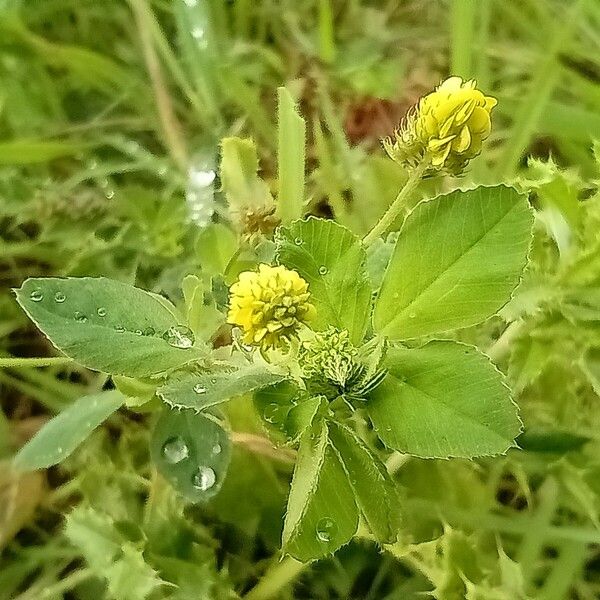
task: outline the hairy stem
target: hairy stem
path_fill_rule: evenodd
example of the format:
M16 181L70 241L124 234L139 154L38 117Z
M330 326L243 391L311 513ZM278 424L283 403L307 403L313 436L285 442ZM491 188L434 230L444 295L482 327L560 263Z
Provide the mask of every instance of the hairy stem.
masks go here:
M406 201L416 188L429 164L429 159L425 156L416 168L412 170L405 184L398 194L394 201L379 221L363 239L363 243L367 246L374 242L378 238L387 232L397 218L402 212L405 206Z
M0 357L0 368L25 368L38 367L61 366L73 362L71 358L67 357L52 357L30 358L6 357Z
M307 563L302 563L288 556L282 560L273 564L265 573L257 585L244 596L244 600L268 600L272 598L279 597L279 592L286 586L292 582L307 565Z
M516 337L518 337L522 330L523 325L523 321L515 321L510 324L500 336L485 352L492 361L496 363L499 363L505 359L510 353L512 343Z

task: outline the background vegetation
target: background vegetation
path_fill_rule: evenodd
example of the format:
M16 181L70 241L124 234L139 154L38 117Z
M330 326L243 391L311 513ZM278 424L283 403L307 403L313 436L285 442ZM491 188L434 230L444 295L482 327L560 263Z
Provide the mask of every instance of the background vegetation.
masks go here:
M592 0L260 0L0 0L0 458L0 598L26 600L65 598L172 599L280 598L411 599L427 591L442 599L594 599L600 595L600 217L598 190L600 140L600 5ZM149 468L147 416L130 411L117 414L61 467L22 475L11 470L10 456L51 416L83 394L100 390L106 383L101 375L62 364L41 369L19 365L12 357L51 356L52 350L18 307L10 290L29 276L102 275L160 292L177 302L182 276L206 270L202 228L212 219L229 220L216 178L222 136L251 136L258 144L262 177L276 188L277 87L285 84L299 102L308 127L307 211L335 219L364 235L401 186L405 174L381 152L378 138L391 132L408 107L449 73L477 78L480 89L499 98L491 139L464 179L427 182L430 191L501 180L530 190L539 215L530 268L518 294L496 319L456 336L484 347L511 378L526 428L521 447L505 456L473 462L403 459L388 465L402 487L405 506L404 541L384 552L365 539L354 542L328 560L305 566L278 558L281 526L292 463L288 454L265 443L249 402L236 402L229 416L238 435L231 470L221 494L207 506L186 506Z

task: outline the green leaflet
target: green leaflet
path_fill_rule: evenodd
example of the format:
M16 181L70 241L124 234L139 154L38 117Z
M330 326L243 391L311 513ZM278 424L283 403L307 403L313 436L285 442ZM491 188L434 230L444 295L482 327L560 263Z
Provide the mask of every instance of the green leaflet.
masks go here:
M334 222L311 217L306 220L292 222L289 226L278 230L277 241L277 258L280 263L297 271L309 284L311 299L317 310L317 317L310 325L317 330L322 330L332 325L340 329L348 329L353 343L358 344L362 341L367 327L371 304L371 291L366 272L366 254L358 239L348 230Z
M352 538L358 528L358 511L349 482L337 454L329 442L327 426L323 420L305 432L301 439L289 497L283 532L283 551L303 562L323 557L334 552Z
M123 404L125 397L119 392L115 390L81 397L43 426L38 432L19 452L14 459L14 463L17 468L25 470L33 470L46 468L59 463L69 456L93 431Z
M370 417L380 438L388 447L407 453L426 458L471 457L503 453L514 445L514 440L520 431L521 423L503 376L486 357L473 347L451 341L433 341L417 349L390 348L384 364L390 374L372 394L367 406Z
M526 262L531 236L533 216L525 197L512 188L501 186L481 187L465 192L459 190L420 204L409 214L402 228L385 275L374 313L374 329L392 339L408 339L472 325L482 321L496 312L507 302L519 281Z
M286 379L285 375L273 372L261 365L248 365L234 371L193 375L187 375L178 380L173 380L157 389L157 393L166 403L173 407L180 408L192 408L196 410L203 410L226 401L234 397L281 382Z
M104 278L42 278L26 280L16 292L18 302L34 322L59 350L88 368L113 374L140 377L171 369L203 358L206 350L193 345L193 337L187 333L173 307L163 298L127 284ZM172 344L166 339L174 328L185 335L170 337Z
M344 426L337 423L331 422L329 426L329 434L333 445L337 452L347 474L357 502L373 535L381 543L392 543L396 541L400 526L400 509L399 498L393 482L385 467L358 436L355 432Z
M231 459L231 443L227 433L214 416L187 410L174 410L165 408L160 415L153 432L150 446L152 459L163 476L186 498L195 502L204 502L216 495L222 486Z

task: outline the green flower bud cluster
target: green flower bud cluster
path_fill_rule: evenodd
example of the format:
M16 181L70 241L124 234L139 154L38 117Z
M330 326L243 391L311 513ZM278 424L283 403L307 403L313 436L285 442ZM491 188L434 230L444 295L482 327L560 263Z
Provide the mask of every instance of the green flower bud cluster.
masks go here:
M305 378L333 385L341 391L346 389L357 381L363 369L362 365L357 361L358 351L353 345L346 330L340 331L333 327L321 332L317 332L311 340L302 344L299 355L299 361Z

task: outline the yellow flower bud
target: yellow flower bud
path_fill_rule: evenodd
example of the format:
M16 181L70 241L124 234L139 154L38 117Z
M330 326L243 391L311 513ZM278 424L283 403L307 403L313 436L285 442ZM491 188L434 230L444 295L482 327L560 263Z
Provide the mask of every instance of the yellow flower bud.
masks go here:
M310 295L307 282L299 276L297 272L281 266L273 267L266 264L260 264L257 272L251 271L242 272L237 281L230 288L228 323L241 327L244 333L243 338L244 343L269 348L279 347L292 338L296 337L302 324L312 319L316 313L314 306L309 303Z
M417 105L411 109L394 136L383 141L384 146L390 157L404 166L413 168L426 157L429 161L429 173L442 170L453 175L461 175L469 161L480 153L483 141L489 136L491 128L490 112L497 103L496 99L485 95L477 89L475 80L464 81L459 77L450 77L429 94L420 99Z

